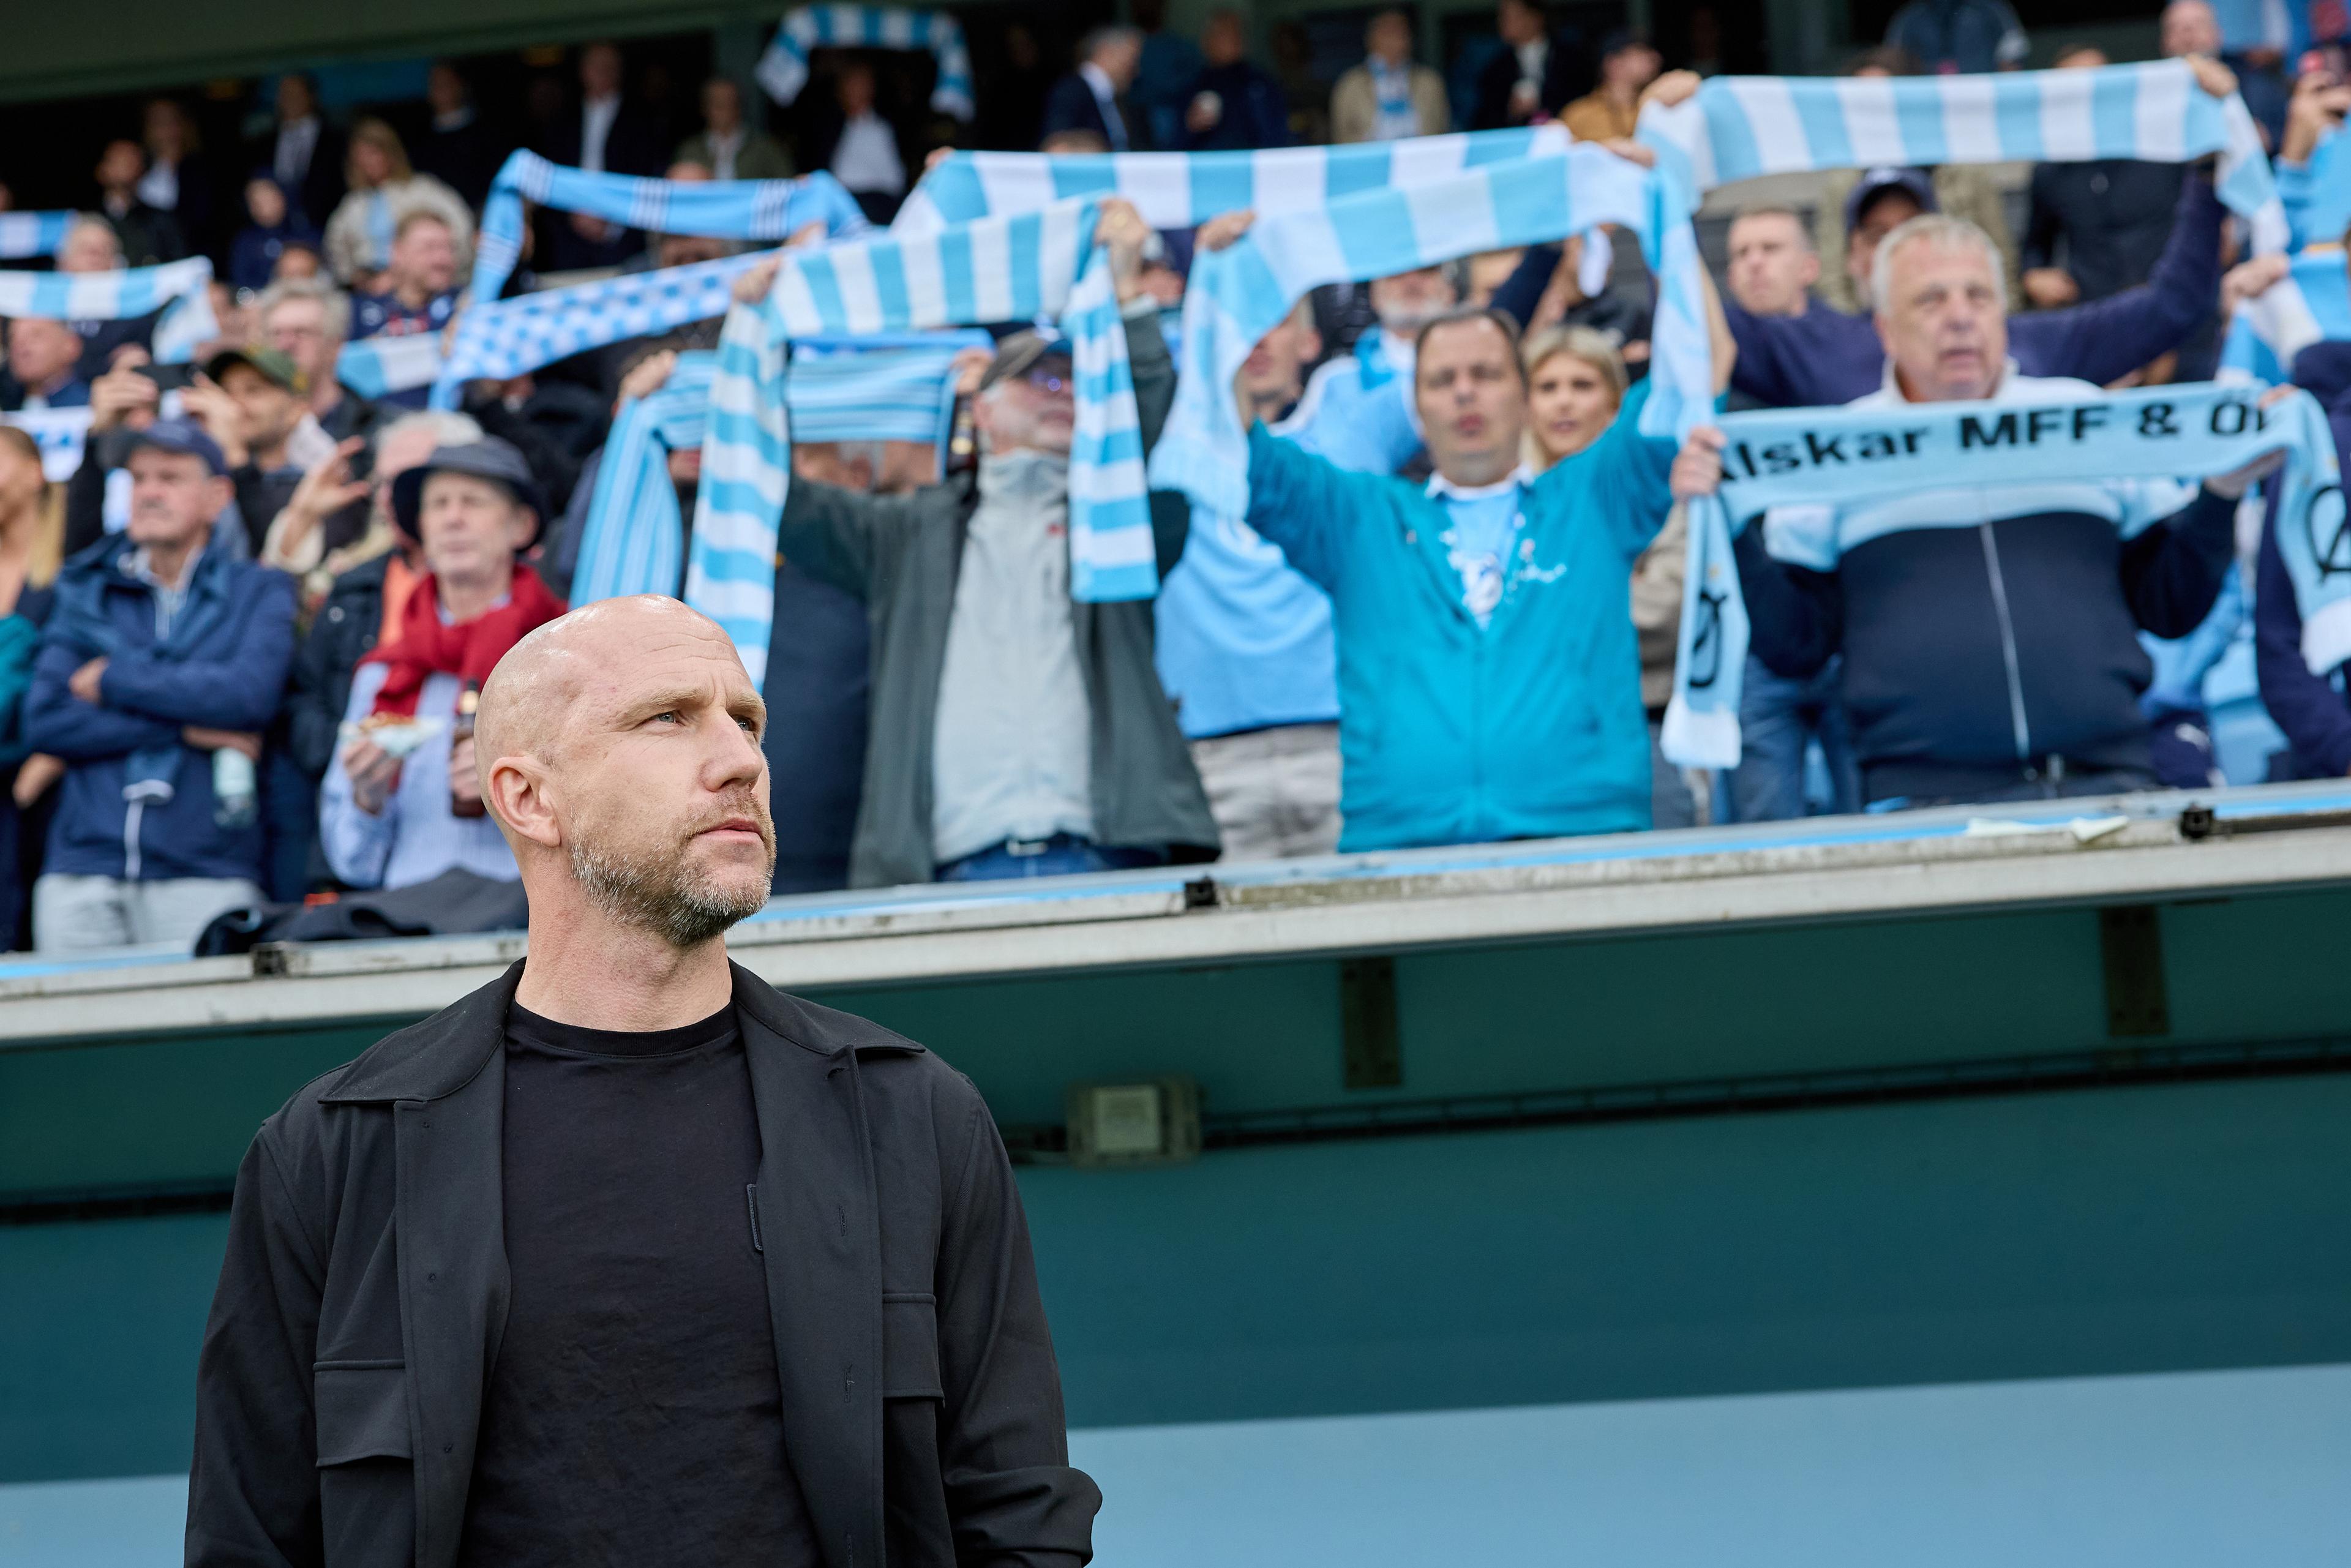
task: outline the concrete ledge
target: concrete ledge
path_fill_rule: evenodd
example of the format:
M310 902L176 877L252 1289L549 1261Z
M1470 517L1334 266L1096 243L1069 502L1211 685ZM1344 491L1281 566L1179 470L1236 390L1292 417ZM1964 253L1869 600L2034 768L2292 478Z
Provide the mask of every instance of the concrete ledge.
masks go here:
M1207 866L966 888L925 887L782 900L729 937L737 960L779 987L810 989L1242 962L1289 957L2082 904L2135 902L2351 883L2351 790L2329 784L2210 796L2219 831L2192 841L2179 825L2186 797L2155 796L2009 809L1995 821L1968 810L1471 847L1235 867ZM96 1037L300 1027L423 1016L485 983L527 951L526 938L515 935L269 947L249 956L178 961L150 953L69 965L37 961L0 967L0 1050Z

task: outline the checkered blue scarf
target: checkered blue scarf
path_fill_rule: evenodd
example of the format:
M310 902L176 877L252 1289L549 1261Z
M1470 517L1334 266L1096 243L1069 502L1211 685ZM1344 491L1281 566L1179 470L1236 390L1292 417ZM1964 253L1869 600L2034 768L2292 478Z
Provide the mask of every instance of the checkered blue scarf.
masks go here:
M598 281L468 306L462 313L449 355L439 366L431 399L434 408L457 408L465 382L477 378L507 379L581 351L726 315L735 277L764 259L760 254L746 254L685 267L621 275Z
M622 405L598 466L570 594L573 605L633 593L676 594L684 565L684 529L666 462L671 452L704 445L716 353L682 353L670 377L654 394ZM785 398L791 430L801 441L919 441L945 447L955 402L950 363L959 350L990 342L984 331L799 340L792 343ZM711 581L731 581L714 571Z
M1196 257L1186 298L1176 402L1151 460L1152 486L1179 490L1217 516L1244 516L1249 502L1249 449L1231 392L1235 375L1253 348L1314 286L1388 276L1479 252L1552 241L1601 224L1620 225L1636 237L1660 286L1654 331L1653 389L1642 419L1651 434L1679 433L1704 420L1712 405L1710 358L1694 237L1671 186L1652 172L1597 148L1577 146L1560 155L1488 165L1415 187L1363 191L1315 209L1259 221L1234 246Z
M1071 197L1116 195L1133 202L1146 223L1157 229L1188 228L1218 214L1249 208L1261 217L1322 207L1334 199L1366 191L1426 183L1456 176L1467 169L1565 150L1571 139L1556 126L1435 136L1372 143L1203 153L1152 152L1082 155L956 152L927 172L903 205L893 232L928 233L944 225L1034 211Z
M0 260L52 256L59 250L76 215L72 211L47 211L44 212L0 212Z
M780 105L794 103L807 81L809 51L820 47L847 47L905 50L926 49L935 57L938 74L929 102L934 110L968 122L974 115L972 70L960 24L947 12L910 10L897 7L841 4L799 7L787 14L754 73L761 87Z
M1883 164L1915 167L2012 161L2072 162L2117 158L2175 163L2220 153L2218 193L2224 204L2251 222L2256 249L2273 252L2286 244L2285 214L2253 121L2237 94L2219 100L2201 89L2186 63L2176 60L2095 68L1887 78L1757 77L1711 78L1688 100L1669 108L1652 103L1641 112L1638 133L1695 200L1719 185L1767 173L1821 171Z
M38 317L63 320L135 319L161 311L152 347L158 363L189 362L197 347L220 336L207 290L213 276L211 262L201 256L155 267L88 273L0 271L0 317Z
M903 331L1054 315L1070 340L1078 389L1070 475L1070 548L1072 596L1092 601L1148 598L1156 589L1156 568L1144 491L1140 430L1120 314L1106 258L1093 241L1099 204L1073 201L1043 211L956 225L933 235L861 238L784 255L774 286L759 304L729 311L714 374L685 596L727 630L754 680L763 680L772 619L773 558L789 484L790 428L784 372L786 345L798 337Z

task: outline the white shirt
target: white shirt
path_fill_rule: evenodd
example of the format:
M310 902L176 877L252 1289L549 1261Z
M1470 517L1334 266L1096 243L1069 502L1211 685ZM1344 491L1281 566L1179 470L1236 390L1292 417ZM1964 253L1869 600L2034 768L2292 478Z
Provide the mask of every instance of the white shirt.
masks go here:
M280 183L287 188L289 195L297 195L312 162L319 134L319 120L314 116L284 122L279 128L273 154L273 172Z
M1092 60L1079 65L1078 73L1092 91L1105 124L1107 137L1113 152L1128 151L1130 141L1116 102L1116 89L1108 74Z
M905 172L891 128L870 110L846 121L831 161L831 172L852 193L877 193L896 196L905 189Z
M175 164L159 161L152 165L134 187L139 199L149 206L166 212L175 211L178 203L180 185Z
M712 154L712 171L715 180L731 181L737 178L737 160L747 139L747 131L739 126L735 131L724 135L714 131L705 132L706 141Z
M617 93L584 101L582 107L580 167L588 172L601 172L605 165L606 143L621 107L621 98Z
M1035 841L1061 833L1092 837L1091 709L1077 656L1069 582L1067 521L1068 460L1030 450L982 458L979 504L970 522L955 591L938 693L933 745L933 852L941 865L1007 841Z

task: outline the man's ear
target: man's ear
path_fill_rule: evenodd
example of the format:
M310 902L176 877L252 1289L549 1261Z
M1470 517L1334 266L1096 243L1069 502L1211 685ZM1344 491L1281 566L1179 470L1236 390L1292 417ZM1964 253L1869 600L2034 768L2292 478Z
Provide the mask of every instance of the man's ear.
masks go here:
M561 847L562 836L548 771L535 757L508 755L500 757L479 769L483 799L496 819L517 838L551 849Z

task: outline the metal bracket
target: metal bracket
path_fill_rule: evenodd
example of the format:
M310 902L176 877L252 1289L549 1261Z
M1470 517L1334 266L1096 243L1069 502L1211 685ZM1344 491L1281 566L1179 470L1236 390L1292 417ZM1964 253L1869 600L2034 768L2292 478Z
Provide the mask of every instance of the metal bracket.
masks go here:
M1403 1083L1394 958L1386 956L1342 960L1339 978L1345 1089L1352 1090L1395 1088Z
M2098 910L2108 1036L2127 1038L2167 1035L2170 1030L2158 909L2152 905L2104 906Z

